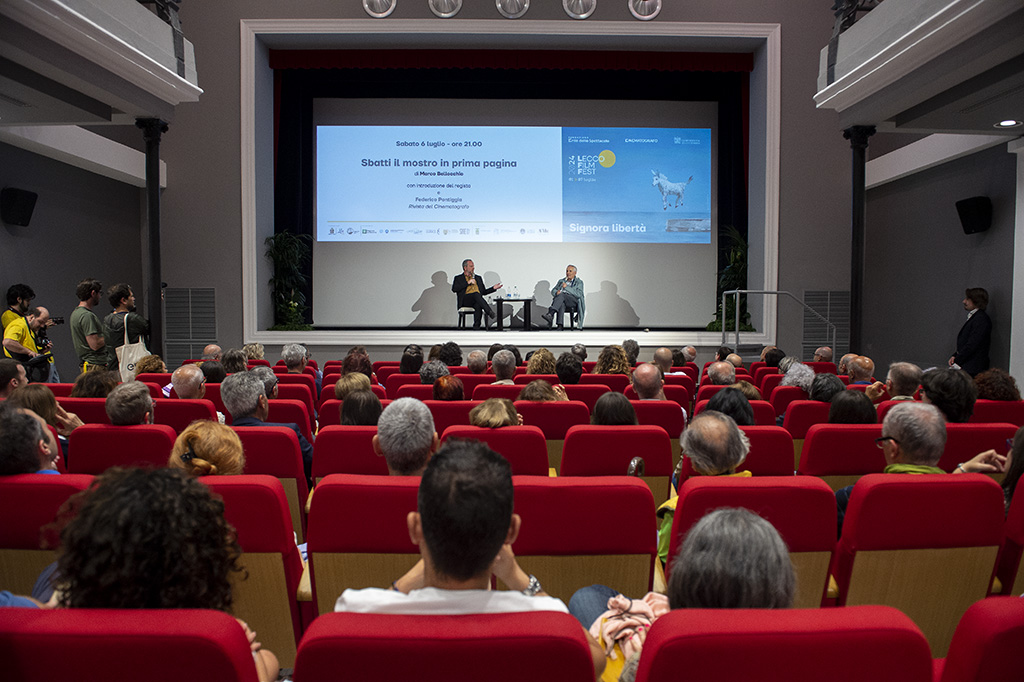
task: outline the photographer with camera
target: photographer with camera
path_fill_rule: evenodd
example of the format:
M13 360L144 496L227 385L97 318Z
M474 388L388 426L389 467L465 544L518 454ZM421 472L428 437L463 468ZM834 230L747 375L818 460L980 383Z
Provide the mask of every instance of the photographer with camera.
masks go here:
M46 327L52 323L49 312L45 307L35 307L28 310L26 315L11 322L4 330L3 346L5 354L25 365L26 373L30 382L60 382L50 349L52 344L46 336Z

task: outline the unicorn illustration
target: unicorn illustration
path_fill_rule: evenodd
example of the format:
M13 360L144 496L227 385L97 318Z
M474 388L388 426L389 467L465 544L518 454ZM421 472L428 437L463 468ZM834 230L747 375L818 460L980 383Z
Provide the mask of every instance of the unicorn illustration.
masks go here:
M683 183L669 181L665 175L656 170L652 170L653 177L652 186L656 187L661 192L663 203L663 209L667 210L668 206L667 199L673 195L677 198L674 207L678 207L683 200L683 197L686 187L693 179L692 175Z

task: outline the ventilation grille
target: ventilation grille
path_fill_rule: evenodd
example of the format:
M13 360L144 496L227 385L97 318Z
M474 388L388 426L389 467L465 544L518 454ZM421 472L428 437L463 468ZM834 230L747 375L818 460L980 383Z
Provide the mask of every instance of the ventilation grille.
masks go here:
M205 346L216 341L217 335L215 297L215 288L166 288L165 292L166 334L166 363L168 367L179 367L185 360L200 357Z
M836 325L836 337L833 351L835 360L849 351L850 317L850 291L804 291L804 303L828 320ZM803 323L802 358L811 358L818 347L832 344L831 332L829 326L816 316L805 309Z

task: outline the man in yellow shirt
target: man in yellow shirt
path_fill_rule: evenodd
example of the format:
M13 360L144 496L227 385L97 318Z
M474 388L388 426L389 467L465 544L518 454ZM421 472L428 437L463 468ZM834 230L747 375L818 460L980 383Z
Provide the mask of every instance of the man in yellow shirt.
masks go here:
M50 314L45 307L35 307L28 310L26 316L17 318L4 328L3 347L6 356L25 363L48 351L50 343L43 335L43 331L50 321ZM59 381L54 378L55 371L52 355L44 366L30 365L30 381Z
M1 314L0 319L4 331L10 323L21 317L24 317L29 309L32 301L35 297L35 293L28 285L22 284L15 284L8 288L6 295L8 309Z

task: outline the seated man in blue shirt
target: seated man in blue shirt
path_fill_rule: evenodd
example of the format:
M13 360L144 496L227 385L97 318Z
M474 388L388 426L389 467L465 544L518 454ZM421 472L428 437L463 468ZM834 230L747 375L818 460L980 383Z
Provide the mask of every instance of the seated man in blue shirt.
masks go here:
M306 477L311 480L311 473L313 446L305 439L296 423L274 423L266 422L269 412L269 405L262 380L249 371L232 374L221 383L221 398L232 417L232 426L281 426L292 429L298 437Z
M0 476L33 473L57 474L57 462L61 452L44 420L30 410L18 407L11 403L5 401L0 403Z

